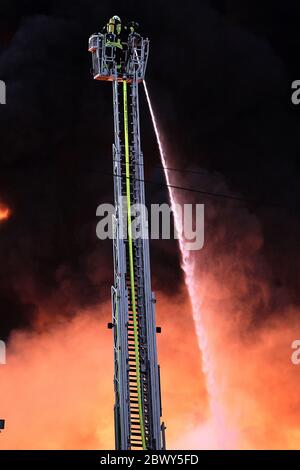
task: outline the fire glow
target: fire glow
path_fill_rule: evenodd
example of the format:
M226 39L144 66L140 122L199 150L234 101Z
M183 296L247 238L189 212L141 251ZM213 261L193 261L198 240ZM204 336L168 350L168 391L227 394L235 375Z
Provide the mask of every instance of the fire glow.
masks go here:
M281 288L281 302L274 305L272 288L267 280L261 278L262 267L260 250L263 240L259 225L252 214L244 214L244 218L235 221L229 205L210 215L207 210L207 244L198 259L207 257L200 270L193 254L184 250L184 240L179 240L186 287L177 295L167 295L159 292L159 324L163 326L164 337L158 337L162 371L162 392L164 399L164 415L167 426L167 445L169 449L215 449L232 447L245 450L262 449L299 449L300 433L299 389L300 385L299 368L291 362L291 345L300 333L299 306L291 305ZM103 300L89 311L81 311L73 297L71 306L75 313L72 319L66 315L71 307L65 303L66 290L63 282L50 298L41 294L25 280L16 278L16 284L23 297L36 306L37 314L30 329L12 331L8 343L8 364L0 368L0 392L1 414L7 420L7 429L1 434L0 449L109 449L114 447L112 378L113 368L111 335L104 326L111 319L111 303ZM268 306L267 321L254 328L253 314L261 311L261 305ZM166 158L156 122L155 124L168 184L172 181L166 169ZM189 326L191 303L198 338ZM227 434L230 427L238 430L236 442ZM222 228L229 219L232 229L228 236ZM95 268L89 272L92 277L99 271L99 262L96 256ZM173 203L179 199L174 189L169 188ZM209 396L211 419L207 419L207 400ZM232 244L229 253L226 249L229 235ZM30 432L28 432L28 416L30 416ZM202 360L202 372L199 350L200 345ZM227 424L222 427L218 426L219 421ZM78 376L82 384L78 388Z
M6 205L2 204L0 204L0 222L3 222L9 219L11 215L11 210Z

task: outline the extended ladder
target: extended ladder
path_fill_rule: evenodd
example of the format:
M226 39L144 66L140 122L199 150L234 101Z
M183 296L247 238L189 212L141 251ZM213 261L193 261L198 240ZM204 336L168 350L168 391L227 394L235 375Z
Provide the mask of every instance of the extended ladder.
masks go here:
M132 224L133 208L136 203L145 208L143 157L141 150L138 84L144 79L149 55L149 40L131 30L121 52L116 50L110 34L94 33L89 40L89 50L92 55L93 76L95 80L113 83L114 135L113 155L115 211L114 222L114 285L112 289L112 303L113 307L111 327L114 333L115 440L117 449L161 449L165 447L164 424L160 424L161 406L159 369L157 359L155 308L155 297L151 290L149 244L146 223L140 223L141 238L134 237Z

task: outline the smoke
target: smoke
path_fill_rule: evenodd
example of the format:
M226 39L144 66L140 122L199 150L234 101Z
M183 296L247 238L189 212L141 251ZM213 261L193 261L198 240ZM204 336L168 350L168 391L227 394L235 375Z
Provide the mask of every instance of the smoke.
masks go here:
M6 420L6 430L1 436L1 449L86 449L112 446L113 427L112 422L112 381L111 336L104 332L103 311L109 312L109 306L104 306L95 312L83 312L69 322L61 318L61 323L43 330L27 332L18 331L11 336L8 348L7 365L1 367L1 414Z
M226 209L210 214L206 237L207 249L196 254L196 290L201 306L219 394L230 434L227 438L235 437L235 447L241 449L286 448L295 449L299 447L299 375L297 367L291 364L291 344L300 330L298 309L282 304L276 311L271 301L272 293L267 280L262 278L261 256L262 238L259 224L246 210L242 210L244 226L236 222L228 235L221 221L222 213L226 220ZM7 419L7 428L1 435L0 444L2 449L86 449L113 448L113 364L111 331L105 328L111 316L111 305L107 303L90 310L77 311L75 318L67 320L52 309L40 311L31 331L14 331L8 344L7 365L0 367L1 381L0 397L1 415ZM212 419L191 312L190 301L183 292L174 297L158 292L157 315L163 333L157 336L162 380L163 416L167 426L167 444L170 449L214 449L221 448L216 438L218 431ZM228 236L233 239L231 250L227 254L225 240Z
M76 317L68 321L64 317L57 315L54 323L50 320L54 313L44 311L42 320L38 320L32 331L17 331L12 334L8 346L7 365L0 367L1 383L0 394L1 414L6 420L6 429L1 435L0 443L1 449L114 449L113 410L113 342L111 331L106 328L106 324L111 318L111 303L97 306L94 310L78 311ZM189 430L193 425L206 417L206 397L205 388L200 371L200 363L195 336L190 321L188 303L183 294L170 298L158 293L158 323L163 328L158 340L160 362L162 370L162 389L164 418L168 428L168 446L174 447L178 435Z
M297 448L296 436L299 429L300 417L295 408L295 391L299 385L299 375L297 369L291 362L291 345L300 330L299 317L299 309L294 306L287 290L281 285L274 286L271 271L264 253L264 240L262 227L258 219L246 209L230 203L214 204L214 211L208 206L206 224L206 249L196 255L198 290L202 304L219 386L227 420L238 432L237 440L239 448ZM275 424L280 421L280 427Z
M111 3L105 2L79 1L75 3L65 0L61 2L6 2L0 20L0 77L7 84L7 105L0 107L1 168L0 177L0 192L12 209L15 217L1 228L1 243L0 264L5 267L6 296L13 290L23 308L28 327L31 321L26 312L28 304L38 309L40 302L52 302L56 295L60 298L60 312L69 316L79 307L91 307L101 300L106 300L112 276L110 251L98 244L95 235L95 211L100 202L113 202L111 178L100 171L111 172L111 137L113 133L110 86L93 82L89 73L90 59L87 49L87 39L92 32L98 31L111 13ZM192 165L205 167L221 171L230 182L230 189L241 191L251 199L275 199L296 207L299 197L294 164L298 161L297 120L295 114L289 115L283 104L287 84L287 66L281 60L280 54L263 34L259 36L248 26L236 24L206 1L175 6L169 2L159 5L159 16L153 5L131 1L126 6L117 4L113 7L126 18L136 18L152 41L148 73L153 99L164 106L156 107L166 135L176 136L176 151L171 152L177 167ZM258 207L270 263L276 272L278 282L289 284L296 301L298 289L298 263L290 264L291 252L297 246L299 226L294 213L281 213L275 223L294 227L278 239L273 230L275 217ZM152 260L157 279L165 279L167 268L177 272L178 259L171 248L162 243L155 245ZM160 157L154 153L152 127L143 125L143 147L149 180L158 176L150 166ZM15 316L1 315L0 331L24 326ZM148 201L157 199L157 187L147 186ZM231 6L233 18L243 8L236 2ZM193 11L193 28L185 28L186 19ZM95 272L96 258L102 267L100 275ZM174 280L178 288L182 278L177 274ZM251 6L251 11L263 12L263 8ZM170 291L170 283L164 281L164 291ZM183 72L193 64L193 74ZM30 292L22 286L32 286Z
M239 194L254 202L244 207L202 197L192 199L206 205L206 238L204 250L194 255L196 297L201 309L220 397L229 431L234 428L237 448L297 447L299 439L298 368L290 364L290 344L299 334L299 224L298 209L300 198L297 167L299 157L298 114L289 108L290 77L298 71L298 42L297 7L270 8L250 2L203 1L199 2L145 4L132 0L114 9L139 21L152 42L148 76L155 105L164 133L174 140L165 144L176 168L211 170L207 177L179 178L178 185ZM112 368L111 337L98 328L110 317L109 295L112 278L111 244L99 244L95 235L95 211L99 203L113 201L111 176L103 177L102 171L111 172L111 139L112 133L111 88L91 81L87 38L101 27L111 13L111 2L22 2L9 1L0 17L0 78L7 84L7 105L0 107L0 194L13 215L0 226L1 304L0 329L1 339L9 338L8 366L1 367L0 414L7 419L7 431L1 434L0 444L4 448L86 448L113 447L112 412L112 383L107 364ZM160 340L164 402L169 447L216 447L215 430L210 419L208 399L188 300L175 298L173 293L183 289L175 244L154 243L152 254L153 285L162 289L158 312L164 319L164 336ZM143 146L149 179L158 178L151 164L159 163L151 126L143 125ZM161 200L155 186L147 186L147 200ZM175 193L180 202L192 202L191 194ZM81 356L81 344L92 351ZM24 396L20 398L21 382Z
M299 309L293 302L289 289L281 284L274 284L273 274L264 251L263 227L257 217L239 203L219 201L206 202L205 245L203 250L192 254L194 270L195 290L198 302L201 303L202 318L214 371L218 399L224 415L223 442L234 442L233 447L239 449L299 449L299 429L300 417L297 392L299 385L299 371L291 362L291 344L300 334ZM179 439L179 444L187 448L191 445L197 448L215 448L217 434L213 422L208 421L205 425L199 425L192 431ZM202 189L209 183L210 188L214 184L218 191L229 194L229 189L221 177L207 175L202 182ZM183 193L179 197L181 203L192 201L189 194L186 198Z
M208 206L206 244L204 253L187 252L182 236L179 241L186 286L190 298L197 336L203 362L203 371L209 396L211 416L209 420L178 440L176 445L182 448L214 449L223 448L252 449L273 448L297 448L300 413L294 416L295 398L299 380L291 361L291 346L296 325L300 330L299 311L293 311L288 298L281 292L282 304L272 305L274 293L271 289L267 264L262 253L263 239L260 223L255 216L251 216L244 206L237 207L231 202ZM143 82L169 190L170 201L173 208L176 230L181 233L176 208L178 201L185 202L183 195L178 196L171 186L172 182L168 170L168 163L146 83ZM226 194L231 193L220 176L213 182ZM288 379L284 386L278 386L282 379L282 370ZM230 220L230 231L226 231Z

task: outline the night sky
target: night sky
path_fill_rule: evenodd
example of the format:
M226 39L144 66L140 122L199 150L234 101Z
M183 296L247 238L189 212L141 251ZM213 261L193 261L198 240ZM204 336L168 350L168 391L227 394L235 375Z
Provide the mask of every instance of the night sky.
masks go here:
M7 104L0 107L0 201L12 209L11 219L0 225L0 337L5 340L14 328L29 328L37 314L41 301L51 304L54 298L60 315L73 316L77 308L92 306L109 298L113 274L111 242L100 242L96 237L96 209L99 203L113 201L111 144L113 139L111 87L94 81L90 75L91 59L87 49L89 35L101 29L111 15L116 14L127 20L135 19L152 42L147 77L148 84L173 167L208 172L206 177L184 174L176 176L178 184L218 192L220 177L226 186L221 192L245 198L244 207L260 221L263 235L262 253L269 284L274 291L283 288L289 305L299 305L300 256L298 250L300 193L298 166L300 151L300 110L291 104L291 83L300 78L299 2L288 0L284 2L232 0L169 2L112 2L86 0L28 1L2 0L0 15L0 79L7 83ZM176 242L152 242L153 287L170 293L182 282ZM144 97L142 97L142 133L147 179L164 183L154 135ZM168 193L157 185L146 185L148 202L165 202ZM196 199L212 209L217 199L199 194Z

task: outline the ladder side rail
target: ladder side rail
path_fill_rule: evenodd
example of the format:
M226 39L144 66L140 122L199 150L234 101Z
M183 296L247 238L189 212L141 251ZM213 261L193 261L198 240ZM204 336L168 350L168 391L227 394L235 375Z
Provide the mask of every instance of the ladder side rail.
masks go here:
M115 280L118 296L117 300L118 312L118 320L115 327L118 340L117 348L118 347L119 395L120 405L121 449L128 449L130 427L129 420L129 384L128 357L127 327L128 319L128 296L125 282L126 270L126 254L125 245L123 237L124 230L123 229L124 217L123 212L121 182L121 145L120 138L119 107L118 82L114 79L113 85L114 124L115 138L113 157L114 181L115 195L116 239L114 245L116 253Z

